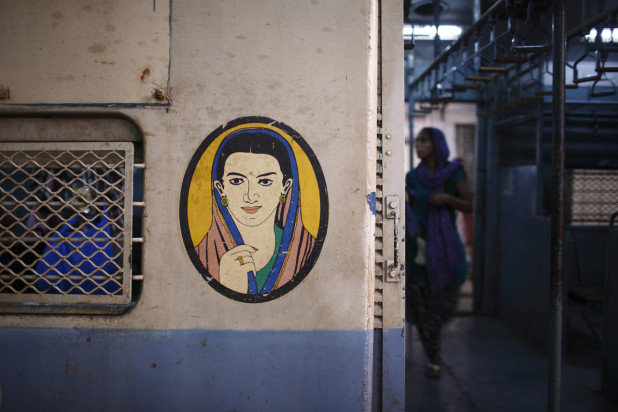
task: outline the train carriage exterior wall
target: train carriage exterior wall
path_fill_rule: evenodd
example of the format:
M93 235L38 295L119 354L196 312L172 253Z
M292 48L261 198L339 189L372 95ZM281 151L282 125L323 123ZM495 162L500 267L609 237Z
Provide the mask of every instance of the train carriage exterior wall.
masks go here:
M75 141L80 138L74 127L64 136L62 125L73 121L83 125L79 130L96 135L97 125L110 119L128 124L134 139L143 147L143 244L140 297L122 314L77 314L7 313L0 315L0 381L2 410L70 410L80 408L99 410L369 410L376 402L374 391L374 292L376 204L369 201L376 192L376 141L378 133L378 11L399 16L399 3L349 0L333 2L156 0L91 2L86 0L8 1L0 2L0 85L11 94L0 102L1 144L17 140ZM313 233L321 248L298 283L271 299L242 299L243 294L221 293L200 270L183 240L183 181L197 150L210 133L240 118L278 121L297 132L319 166L322 179L311 196L322 196L322 217ZM396 337L383 369L403 370L403 283L396 284L400 293L384 324L384 335ZM387 391L384 407L403 410L403 378Z

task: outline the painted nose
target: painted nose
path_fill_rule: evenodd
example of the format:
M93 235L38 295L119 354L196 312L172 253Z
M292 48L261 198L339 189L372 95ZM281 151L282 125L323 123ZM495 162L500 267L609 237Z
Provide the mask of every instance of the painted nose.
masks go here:
M259 195L252 190L252 185L248 183L248 187L247 190L243 196L243 199L245 203L254 203L258 200L259 196Z

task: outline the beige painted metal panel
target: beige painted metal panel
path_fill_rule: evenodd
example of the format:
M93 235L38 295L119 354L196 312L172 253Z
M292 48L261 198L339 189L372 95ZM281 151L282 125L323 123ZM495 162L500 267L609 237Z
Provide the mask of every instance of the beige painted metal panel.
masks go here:
M375 190L375 164L377 95L376 2L371 0L309 1L265 0L248 9L246 0L213 1L187 0L172 2L172 28L171 105L169 110L147 108L96 110L107 114L119 113L133 119L143 133L146 166L144 188L144 284L141 299L131 311L120 317L70 317L2 316L0 323L14 325L40 325L64 327L159 328L350 330L371 328L372 320L375 219L366 197ZM197 147L212 130L233 119L253 115L266 116L285 123L299 132L315 153L325 176L329 197L329 226L320 257L309 275L289 293L273 301L257 304L239 303L223 296L208 285L189 260L180 236L179 217L180 186L187 166ZM82 102L110 100L95 99L87 91L77 95ZM117 46L123 53L131 54L135 48L126 41ZM91 56L87 48L78 50L76 60ZM117 20L135 18L134 11ZM68 54L66 44L58 49ZM68 92L73 102L77 92Z
M404 108L403 38L402 34L403 26L402 10L397 1L382 1L382 97L383 143L384 166L383 175L384 181L383 192L385 200L393 195L398 201L396 208L399 214L398 227L399 268L386 268L385 272L383 312L383 328L404 328L404 302L405 271L401 269L405 261L405 234L404 230L405 214L404 202L405 196L404 188L405 182L404 156L405 150L404 125ZM383 225L384 253L386 259L393 259L394 253L394 229L395 219L386 218ZM390 205L384 204L383 209L387 215L391 210Z
M2 60L0 67L0 86L9 88L11 98L0 102L24 104L47 103L154 103L153 90L158 87L167 87L168 76L170 27L169 22L169 2L160 0L116 0L100 1L78 0L2 0L0 7L0 53Z
M371 46L376 28L374 1L347 0L334 2L315 1L295 2L276 0L261 1L249 10L243 0L174 2L172 67L173 105L170 122L170 132L180 142L167 153L176 163L170 164L165 186L179 190L179 183L193 152L208 133L220 125L239 117L261 115L286 123L300 133L316 154L324 173L329 194L330 214L326 239L317 263L302 283L286 295L270 302L257 304L238 303L221 295L205 283L186 256L177 235L164 243L174 261L167 263L176 270L169 275L171 305L169 317L176 327L190 328L205 325L212 328L257 329L363 329L367 327L369 310L367 284L372 272L373 217L365 197L373 190L371 181L375 166L369 160L375 151L375 49Z

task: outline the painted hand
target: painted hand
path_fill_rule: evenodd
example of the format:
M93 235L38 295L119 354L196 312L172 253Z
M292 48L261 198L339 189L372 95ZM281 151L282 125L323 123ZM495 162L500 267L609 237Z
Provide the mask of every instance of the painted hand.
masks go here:
M247 273L253 271L254 276L257 271L255 266L252 254L257 250L249 245L240 245L230 250L223 255L219 263L219 280L221 284L230 289L240 293L248 293L248 278Z

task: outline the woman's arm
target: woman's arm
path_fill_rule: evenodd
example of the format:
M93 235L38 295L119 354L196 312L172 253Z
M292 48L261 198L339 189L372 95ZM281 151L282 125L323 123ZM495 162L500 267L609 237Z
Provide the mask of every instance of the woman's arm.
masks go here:
M472 203L466 181L463 179L456 183L455 188L456 188L457 196L453 196L449 194L443 193L436 194L429 197L429 204L433 206L438 206L447 205L459 211L466 213L472 212Z

